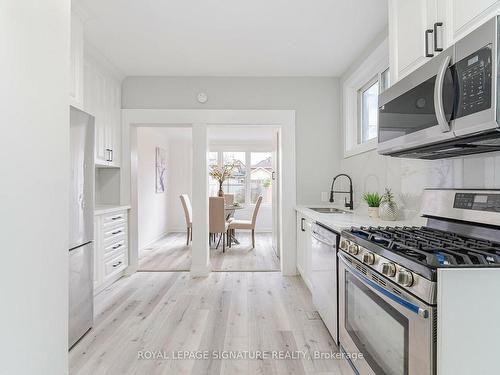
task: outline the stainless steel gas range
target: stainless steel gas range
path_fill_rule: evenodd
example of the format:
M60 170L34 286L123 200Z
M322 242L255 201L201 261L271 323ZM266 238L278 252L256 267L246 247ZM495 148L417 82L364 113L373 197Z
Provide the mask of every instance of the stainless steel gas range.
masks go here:
M437 308L438 268L445 267L477 268L484 267L500 267L500 190L439 190L424 191L422 215L428 219L425 227L361 227L343 231L341 235L339 256L339 339L342 350L347 353L362 353L365 359L349 362L354 371L361 375L375 374L400 375L436 375Z

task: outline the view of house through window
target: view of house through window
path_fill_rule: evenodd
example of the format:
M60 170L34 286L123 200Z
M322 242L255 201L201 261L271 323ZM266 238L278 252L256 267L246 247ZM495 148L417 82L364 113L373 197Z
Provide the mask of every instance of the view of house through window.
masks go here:
M242 204L255 204L258 197L263 196L263 204L271 204L272 200L272 178L273 174L272 163L272 156L271 152L254 152L248 151L242 152L223 151L219 152L209 152L209 165L219 165L234 164L233 176L224 182L223 187L224 192L228 194L234 194L234 201ZM209 192L210 196L216 196L219 189L218 182L209 177Z

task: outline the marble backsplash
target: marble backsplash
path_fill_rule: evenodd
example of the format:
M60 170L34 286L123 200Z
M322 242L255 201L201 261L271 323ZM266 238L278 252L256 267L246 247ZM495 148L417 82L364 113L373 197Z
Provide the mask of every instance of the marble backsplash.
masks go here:
M353 180L355 205L367 205L361 200L364 192L383 192L385 187L391 188L395 194L401 213L401 218L409 219L419 214L422 195L424 188L500 188L500 153L483 154L478 156L471 156L460 158L436 160L432 161L394 158L378 155L376 151L371 151L366 153L343 159L341 163L342 172L350 175ZM346 188L346 184L343 180L341 188Z

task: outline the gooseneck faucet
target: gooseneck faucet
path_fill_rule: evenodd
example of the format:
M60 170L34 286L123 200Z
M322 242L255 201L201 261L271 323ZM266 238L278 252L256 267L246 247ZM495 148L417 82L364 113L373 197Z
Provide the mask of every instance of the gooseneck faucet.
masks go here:
M334 193L344 193L349 194L349 203L347 203L347 198L344 198L344 203L346 208L347 207L351 210L353 210L353 186L351 177L346 174L338 174L338 175L334 177L331 185L330 196L330 200L329 198L330 203L334 203ZM347 177L349 180L350 188L349 186L349 191L334 191L334 185L337 178L342 177L342 176Z

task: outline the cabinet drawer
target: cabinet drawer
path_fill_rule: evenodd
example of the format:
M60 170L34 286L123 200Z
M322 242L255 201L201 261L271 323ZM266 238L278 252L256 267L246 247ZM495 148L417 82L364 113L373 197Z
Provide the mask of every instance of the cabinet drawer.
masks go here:
M120 212L116 212L104 215L102 220L103 226L107 228L108 227L121 224L125 224L127 221L127 212L125 211L118 211Z
M105 278L109 276L126 268L127 264L127 259L126 252L123 252L117 256L106 262L105 263L104 272L104 276Z
M120 226L116 226L112 228L106 228L104 232L103 233L103 238L104 246L106 247L112 243L118 242L120 240L124 238L126 238L127 231L127 227L124 225Z
M119 240L108 245L104 247L103 256L106 258L113 255L115 253L117 253L123 251L127 249L127 243L126 239L123 238Z

